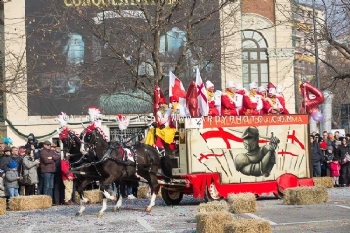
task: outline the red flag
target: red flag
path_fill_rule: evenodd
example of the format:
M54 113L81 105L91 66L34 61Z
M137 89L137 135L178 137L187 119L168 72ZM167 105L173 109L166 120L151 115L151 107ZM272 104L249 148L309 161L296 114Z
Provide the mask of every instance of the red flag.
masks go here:
M169 97L174 96L175 96L179 98L186 98L186 92L182 83L179 78L177 78L170 70L169 75Z
M159 102L160 98L165 98L164 94L163 93L157 84L154 89L153 104L154 112L154 116L156 121L158 120L157 118L157 114L159 107Z
M198 117L200 116L199 111L198 105L197 92L196 83L193 81L192 81L187 91L186 99L186 103L190 113L191 117Z

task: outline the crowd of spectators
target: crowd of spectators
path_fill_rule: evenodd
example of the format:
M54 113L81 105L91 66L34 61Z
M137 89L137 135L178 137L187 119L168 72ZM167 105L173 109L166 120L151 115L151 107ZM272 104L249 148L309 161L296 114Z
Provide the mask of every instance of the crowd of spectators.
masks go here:
M0 137L0 197L5 197L8 199L21 195L47 195L51 196L54 205L71 205L75 204L75 191L77 184L75 177L70 171L69 158L69 154L65 153L64 157L61 160L61 150L59 146L49 141L38 142L33 134L29 134L27 144L19 147L6 145ZM135 199L135 189L127 188L128 195L122 195L131 199ZM92 184L89 189L96 188L96 185Z
M335 187L348 187L350 183L350 134L342 135L337 130L334 134L326 131L324 131L321 135L313 131L310 136L310 144L313 172L313 177L329 176L333 177Z

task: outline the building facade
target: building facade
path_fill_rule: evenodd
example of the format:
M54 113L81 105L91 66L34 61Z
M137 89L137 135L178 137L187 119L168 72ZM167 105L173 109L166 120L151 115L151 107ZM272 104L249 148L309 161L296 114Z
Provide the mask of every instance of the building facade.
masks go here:
M289 0L276 1L272 0L243 0L230 3L220 13L221 59L219 77L209 76L211 71L209 66L207 76L220 79L214 81L220 84L217 88L225 89L225 84L229 81L248 87L250 82L257 82L259 86L266 86L268 82L282 86L288 109L290 113L295 113L296 108L295 101L294 53L293 34L292 7ZM37 136L41 136L39 140L52 140L58 137L56 130L59 126L53 114L47 115L28 111L28 103L32 104L27 96L32 96L42 91L40 88L28 90L27 83L31 84L28 75L33 67L29 66L36 58L28 55L39 46L45 46L39 40L34 43L28 41L28 27L35 24L35 20L27 19L25 1L10 1L3 4L3 41L1 51L4 55L3 64L3 77L7 80L15 80L7 87L11 90L4 94L4 120L1 124L0 133L3 137L10 137L16 146L24 144L29 133L33 133ZM80 133L83 128L79 122L85 122L87 113L82 112L69 118L70 128ZM120 134L117 124L113 122L104 122L102 130L113 138ZM75 40L75 46L80 47L84 46L79 36L75 34L70 34L70 40ZM53 108L60 115L60 107L50 105L46 106L47 102L43 101L39 105ZM148 122L136 121L130 125L137 128L143 126ZM113 114L107 114L105 118L114 119L118 111ZM49 83L50 79L42 78L41 82ZM182 35L177 28L175 34ZM45 63L39 56L38 61ZM145 111L145 115L150 114ZM78 63L83 62L79 59ZM69 105L74 103L65 103ZM72 80L76 83L76 79Z

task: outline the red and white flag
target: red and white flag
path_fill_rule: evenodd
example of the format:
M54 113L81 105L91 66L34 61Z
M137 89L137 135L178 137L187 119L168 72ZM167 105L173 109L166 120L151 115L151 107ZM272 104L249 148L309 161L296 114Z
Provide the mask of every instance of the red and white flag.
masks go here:
M175 96L179 98L180 110L180 114L181 116L185 116L187 111L186 110L186 91L182 83L179 78L177 78L170 70L169 72L169 99L171 96Z
M207 116L208 114L209 108L207 98L206 89L204 84L200 75L199 69L197 67L196 74L196 82L198 101L198 106L200 110L200 114L203 116Z
M177 78L170 70L169 75L169 97L174 96L185 99L186 97L186 92L184 87L182 83L179 78Z

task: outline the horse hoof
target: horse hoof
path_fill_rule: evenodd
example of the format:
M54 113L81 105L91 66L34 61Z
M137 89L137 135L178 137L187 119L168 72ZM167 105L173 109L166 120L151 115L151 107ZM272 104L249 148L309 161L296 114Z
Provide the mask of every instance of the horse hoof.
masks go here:
M103 216L103 212L98 212L97 215L97 217L102 217Z
M113 210L113 212L119 212L121 210L117 207L114 207Z
M150 213L152 208L153 207L147 207L146 210L147 213Z
M82 216L82 213L81 212L77 212L75 215L75 216L79 217L77 216Z

